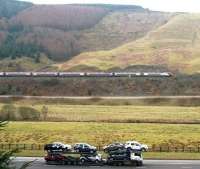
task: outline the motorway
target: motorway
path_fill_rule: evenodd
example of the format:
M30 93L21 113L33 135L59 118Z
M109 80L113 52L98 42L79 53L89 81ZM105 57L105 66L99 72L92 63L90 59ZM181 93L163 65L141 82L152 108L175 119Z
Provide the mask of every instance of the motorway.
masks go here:
M196 160L197 161L187 160L146 160L144 162L144 166L136 168L147 169L200 169L200 161ZM87 168L94 169L98 168L105 169L109 169L113 168L120 169L125 169L134 168L132 167L128 167L118 166L112 167L114 166L100 166L102 167L94 166L82 166L84 167L76 166L72 166L54 165L46 165L44 160L41 158L29 158L23 157L25 158L19 158L15 159L13 163L19 168L24 162L32 161L36 159L38 159L27 169L65 169L76 169Z

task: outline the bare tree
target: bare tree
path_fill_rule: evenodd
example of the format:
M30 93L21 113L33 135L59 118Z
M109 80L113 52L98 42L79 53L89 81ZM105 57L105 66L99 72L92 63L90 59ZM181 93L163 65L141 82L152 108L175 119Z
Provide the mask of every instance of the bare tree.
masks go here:
M48 113L48 107L44 106L43 106L41 111L42 115L42 119L45 120L47 119Z

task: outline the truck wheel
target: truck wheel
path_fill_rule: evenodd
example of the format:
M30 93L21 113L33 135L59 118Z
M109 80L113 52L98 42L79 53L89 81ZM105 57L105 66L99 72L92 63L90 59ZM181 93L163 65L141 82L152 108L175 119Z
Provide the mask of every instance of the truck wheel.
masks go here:
M67 161L67 165L71 165L71 162L69 161Z
M137 166L143 166L143 162L139 161L141 162L137 162Z
M148 151L144 148L142 148L142 152L146 152Z
M118 162L117 165L118 166L122 166L124 164L122 162Z
M83 159L80 160L80 165L84 165L85 164L85 160Z
M138 166L138 163L135 161L133 161L132 164L132 166Z
M62 165L65 165L65 161L60 161L61 166Z
M73 163L74 165L78 165L80 164L76 161L74 161Z

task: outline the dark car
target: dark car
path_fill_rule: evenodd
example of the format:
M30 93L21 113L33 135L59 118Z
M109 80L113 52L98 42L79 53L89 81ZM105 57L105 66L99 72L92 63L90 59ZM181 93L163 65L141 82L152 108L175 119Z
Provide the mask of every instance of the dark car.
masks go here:
M71 145L65 144L59 142L55 142L51 144L47 144L44 146L44 150L50 152L66 152L71 151Z
M74 151L82 153L95 153L97 150L97 148L88 144L84 143L78 143L74 145Z
M57 153L58 154L49 154L46 156L44 157L46 158L44 158L47 164L55 163L58 164L65 164L65 156L61 154Z
M78 165L80 162L80 154L75 154L68 152L70 153L65 155L61 153L57 153L53 152L55 153L48 153L48 154L45 158L46 163L49 164L55 164L70 165Z
M107 146L103 147L104 152L106 152L115 151L120 149L124 149L124 144L120 143L114 143L112 144L111 144Z

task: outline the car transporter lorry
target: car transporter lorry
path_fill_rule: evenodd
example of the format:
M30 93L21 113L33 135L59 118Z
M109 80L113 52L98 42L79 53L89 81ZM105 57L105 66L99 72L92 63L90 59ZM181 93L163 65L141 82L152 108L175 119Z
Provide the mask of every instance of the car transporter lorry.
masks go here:
M101 154L98 153L94 146L89 147L91 146L89 144L81 143L77 143L79 144L75 144L74 148L70 150L62 149L57 143L54 147L54 144L50 144L46 145L44 149L47 153L45 157L46 164L51 165L77 165L81 166L86 165L91 165L100 166L104 165L119 166L142 166L143 164L142 149L128 149L124 146L119 147L118 149L112 150L113 149L104 152L105 156L105 159L103 159ZM85 149L77 149L77 145L79 146L88 147ZM55 148L58 147L58 149Z

